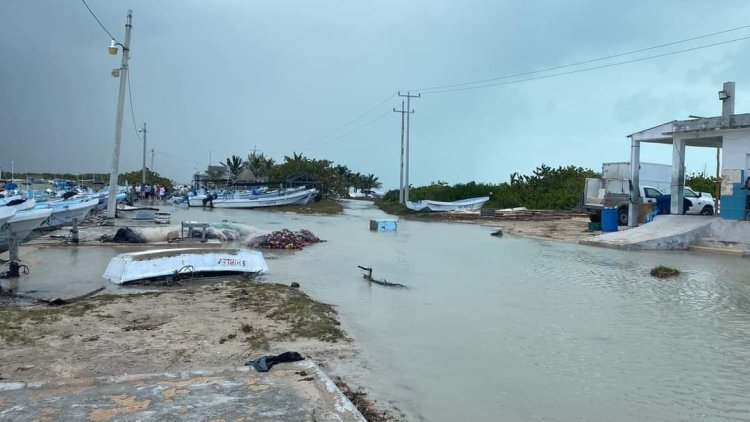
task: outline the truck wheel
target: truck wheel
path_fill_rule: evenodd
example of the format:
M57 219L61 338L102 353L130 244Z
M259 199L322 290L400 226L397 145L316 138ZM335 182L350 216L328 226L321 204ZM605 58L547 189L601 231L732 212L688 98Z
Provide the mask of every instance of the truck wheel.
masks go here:
M700 213L700 215L706 215L710 216L713 215L713 207L709 205L705 205L707 206L704 206Z
M618 225L619 225L623 226L628 224L628 209L626 208L619 208L617 214Z
M589 214L589 218L591 222L597 223L601 222L601 214Z

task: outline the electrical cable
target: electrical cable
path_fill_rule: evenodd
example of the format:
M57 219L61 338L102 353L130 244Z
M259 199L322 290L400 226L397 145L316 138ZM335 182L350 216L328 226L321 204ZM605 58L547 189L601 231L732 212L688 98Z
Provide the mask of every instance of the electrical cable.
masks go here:
M81 0L84 5L88 10L92 16L97 22L100 26L109 36L112 40L114 40L119 43L117 40L111 33L102 23L95 14L86 2L85 0Z
M750 28L750 25L746 25L712 33L653 46L610 55L562 65L531 71L523 72L494 78L436 86L421 89L411 90L417 92L423 92L476 84L506 79L540 73L596 62L629 55L684 43L744 29Z
M373 111L380 107L396 96L396 93L393 93L387 98L383 100L376 105L372 107L365 112L359 115L345 124L332 131L329 132L303 145L304 146L309 146L315 144L319 141L325 139L346 128L350 126Z
M505 85L537 80L546 79L554 77L567 75L623 65L662 57L698 50L750 39L750 36L719 42L680 50L634 59L602 65L569 71L529 78L472 86L467 86L458 88L437 90L425 93L425 95L453 92Z
M131 73L130 68L128 68L127 77L127 85L128 89L129 103L134 130L137 138L140 142L141 139L135 118L133 105L131 87Z
M331 143L348 136L364 128L381 119L387 115L391 114L390 110L385 112L372 119L353 130L342 134L338 136L327 140L323 142L318 142L316 146L318 145L322 145ZM309 147L312 145L311 144L305 145L294 149L296 150L305 147Z

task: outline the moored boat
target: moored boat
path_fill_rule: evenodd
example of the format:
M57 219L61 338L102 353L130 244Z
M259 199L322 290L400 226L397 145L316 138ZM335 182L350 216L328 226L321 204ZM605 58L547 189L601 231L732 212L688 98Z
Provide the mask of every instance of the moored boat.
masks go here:
M2 230L3 225L11 218L15 215L17 211L15 208L11 207L0 207L0 230Z
M180 248L178 249L164 249L126 253L120 254L111 259L103 275L105 279L116 284L122 284L135 281L190 274L262 273L268 272L269 268L261 252L239 248Z
M70 200L56 201L41 203L37 203L36 209L51 209L53 214L40 225L39 229L51 229L73 224L74 220L82 221L89 213L93 209L98 205L98 198L93 198L86 200Z
M458 210L473 211L479 210L491 198L488 196L486 197L479 197L471 198L450 202L428 200L416 201L407 201L406 205L410 210L419 211L425 209L432 211L454 211Z
M194 201L191 197L190 204L202 204L200 206L219 208L233 208L237 209L256 208L279 206L298 204L306 204L319 192L315 189L310 189L300 190L296 189L279 195L262 196L252 199L248 198L234 197L226 199L216 198L208 201L203 206L203 199L197 199Z
M19 244L25 241L33 230L40 226L42 222L48 218L52 213L52 209L30 209L32 210L17 211L14 216L7 220L7 228L0 230L0 252L8 249L8 239L11 232L15 233L17 241Z

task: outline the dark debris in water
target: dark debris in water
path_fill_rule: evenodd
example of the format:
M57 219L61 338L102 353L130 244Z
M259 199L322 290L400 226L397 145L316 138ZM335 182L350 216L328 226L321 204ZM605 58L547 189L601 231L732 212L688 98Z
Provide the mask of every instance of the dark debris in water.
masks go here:
M679 270L674 268L663 266L657 266L650 271L650 275L654 277L661 278L667 278L676 276L680 274Z

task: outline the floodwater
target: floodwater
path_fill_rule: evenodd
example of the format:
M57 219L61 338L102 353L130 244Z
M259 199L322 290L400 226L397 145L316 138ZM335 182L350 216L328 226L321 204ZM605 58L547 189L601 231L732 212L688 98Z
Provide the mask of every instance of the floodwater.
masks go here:
M366 202L347 201L345 216L307 216L236 210L174 209L173 221L188 220L215 221L223 219L246 223L264 231L307 228L327 241L296 252L265 253L271 270L264 280L283 282L297 281L311 297L335 305L345 326L362 351L360 381L371 389L375 398L393 402L412 418L430 421L542 420L547 421L611 421L750 420L750 263L747 259L680 252L628 252L509 237L497 238L488 235L495 229L476 225L402 221L397 232L385 233L369 232L368 220L387 216ZM103 285L100 278L112 249L50 250L43 265L32 265L32 275L21 281L20 290L84 292ZM374 277L408 285L407 290L367 284L356 265L374 268ZM667 264L683 271L678 278L660 280L648 276L650 268ZM76 273L69 286L52 285L39 272ZM46 263L50 256L58 263L51 271Z

